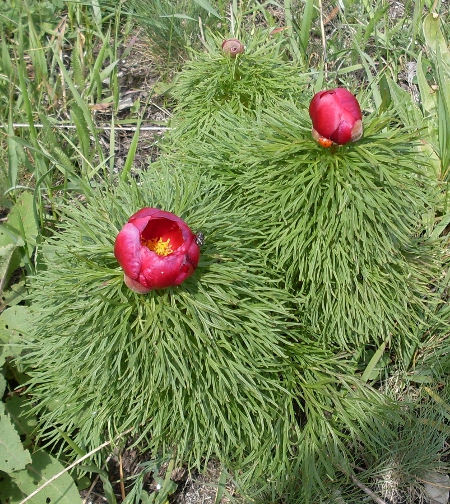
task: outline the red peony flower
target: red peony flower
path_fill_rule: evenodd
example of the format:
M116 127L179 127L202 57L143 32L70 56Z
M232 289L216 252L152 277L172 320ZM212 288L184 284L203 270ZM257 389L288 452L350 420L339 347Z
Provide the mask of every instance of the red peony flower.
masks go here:
M132 216L119 233L115 242L114 253L117 260L124 271L124 281L130 289L143 294L155 289L161 289L181 284L185 279L192 275L198 265L200 254L200 249L197 243L196 236L182 219L172 213L149 207L140 210Z
M351 142L359 140L363 134L362 117L361 110L358 102L354 96L347 90L343 88L336 88L336 89L320 92L315 95L310 103L309 112L313 125L312 134L315 140L319 142L322 146L327 147L331 145L326 140L342 145Z

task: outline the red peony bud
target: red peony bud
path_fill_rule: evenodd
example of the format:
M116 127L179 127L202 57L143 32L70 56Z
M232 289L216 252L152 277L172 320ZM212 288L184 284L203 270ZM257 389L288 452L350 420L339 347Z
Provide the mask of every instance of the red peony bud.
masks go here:
M362 117L361 110L358 102L354 96L347 90L343 88L337 88L333 90L323 91L316 94L310 103L309 112L313 124L312 135L322 146L327 147L331 145L326 140L342 145L351 142L359 140L363 134Z
M117 260L124 271L124 281L130 289L143 294L155 289L161 289L181 284L184 280L193 274L199 262L200 249L197 243L196 236L182 219L172 213L149 207L140 210L132 216L119 233L115 242L114 253Z
M222 51L227 55L233 58L235 58L238 54L242 54L244 51L244 46L238 39L232 38L230 39L224 40L222 44Z

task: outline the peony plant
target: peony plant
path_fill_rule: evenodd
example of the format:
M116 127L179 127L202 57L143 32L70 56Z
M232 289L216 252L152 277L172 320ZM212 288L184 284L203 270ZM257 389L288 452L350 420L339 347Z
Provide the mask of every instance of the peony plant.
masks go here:
M349 142L344 149L335 149L332 155L310 139L311 121L307 116L309 103L286 101L264 111L256 123L249 118L233 129L230 119L228 140L221 150L229 156L220 165L215 159L203 168L221 178L228 178L233 168L233 192L240 195L243 212L251 222L259 222L261 240L250 244L265 251L268 262L287 288L291 289L303 321L326 344L352 351L355 345L359 350L365 345L378 345L389 337L399 338L398 351L411 347L415 341L418 320L431 314L441 302L438 293L429 289L443 267L440 242L427 238L427 232L423 227L423 218L437 202L436 188L427 171L427 159L419 155L415 148L419 143L418 135L397 126L392 114L374 113L365 120L365 136L357 142ZM322 93L322 104L313 101L312 112L319 111L315 119L324 118L323 123L313 123L321 134L333 135L333 128L321 130L330 123L322 107L328 104L338 119L337 134L343 131L346 136L332 137L337 141L351 140L351 130L362 132L360 107L351 93ZM345 116L345 107L354 113ZM252 130L252 136L241 133Z
M67 205L58 238L50 238L43 247L46 270L31 280L30 299L38 321L28 334L30 345L22 361L30 377L27 391L45 436L59 443L62 437L87 450L125 433L143 450L173 455L197 468L214 456L239 479L283 495L285 482L293 482L302 498L290 502L318 502L339 479L339 471L351 471L347 462L386 444L397 408L382 394L368 387L369 375L361 354L378 355L389 348L388 360L403 352L405 366L418 347L418 335L441 304L439 278L445 270L438 241L429 237L421 219L434 208L435 190L426 173L426 161L414 151L418 136L396 127L394 117L374 114L366 120L364 139L361 108L356 98L343 87L319 92L307 106L296 68L284 64L282 47L269 38L259 45L248 41L245 56L234 58L241 48L233 38L191 64L175 83L174 93L180 100L163 157L135 184L125 184L89 198L85 206ZM332 148L333 156L311 141L309 111L313 138L323 147L351 144L345 149ZM192 229L204 229L209 239L200 257L201 238ZM160 170L171 156L175 161L168 171ZM230 192L220 185L226 178Z
M26 390L46 442L61 442L63 438L87 451L125 432L142 451L169 457L175 452L178 460L199 468L213 457L245 481L260 485L269 472L275 481L286 482L286 474L294 474L313 465L318 478L326 478L327 470L314 440L318 432L332 433L323 438L331 453L337 443L342 451L350 449L348 435L343 434L341 416L327 418L322 411L345 411L346 429L355 440L371 440L371 433L385 429L380 412L391 406L385 398L351 376L353 367L318 344L293 315L291 292L276 283L259 249L248 245L252 236L259 236L259 222L252 223L240 207L240 201L208 178L191 173L187 177L171 167L156 178L153 171L145 173L136 185L127 183L87 198L84 205L72 203L66 207L58 236L47 240L42 250L46 268L31 281L29 298L34 308L35 322L27 335L28 351L20 360L30 378ZM126 265L142 266L141 254L162 261L170 257L148 249L161 247L161 252L184 250L174 271L179 272L187 253L197 256L200 232L196 237L184 222L204 231L207 238L194 275L187 276L180 285L151 290L144 296L123 285L123 273L116 256ZM152 277L145 272L132 280L142 282ZM371 432L365 434L364 418L370 418Z

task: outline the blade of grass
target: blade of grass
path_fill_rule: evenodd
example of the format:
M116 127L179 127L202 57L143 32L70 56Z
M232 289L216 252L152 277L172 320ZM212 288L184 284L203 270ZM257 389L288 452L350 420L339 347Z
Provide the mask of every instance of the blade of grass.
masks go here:
M306 42L302 38L303 31L304 29L308 30L308 35L310 30L312 14L313 13L312 9L313 3L308 0L306 1L304 15L302 22L302 26L300 30L300 47L297 42L297 38L294 33L294 28L296 24L293 17L291 0L285 0L284 5L285 18L292 52L299 63L304 67L306 60Z
M16 145L13 141L11 137L14 136L13 124L12 109L12 104L10 103L9 111L8 124L7 150L8 158L8 179L10 187L16 186L17 181L17 177L19 169L19 164Z
M29 97L29 93L33 94L27 84L26 71L24 55L24 35L22 23L19 23L18 30L18 50L19 54L18 71L19 85L23 99L23 103L29 126L30 139L35 151L34 175L36 180L40 179L40 180L44 181L46 176L49 172L48 168L41 154L38 138L37 131L34 125L33 109ZM44 202L41 193L37 193L37 197L39 206L40 226L42 228L44 224ZM51 188L47 183L47 190L50 197L51 197Z
M361 377L362 381L367 383L371 376L373 371L382 357L385 351L387 345L390 340L390 336L388 336L384 342L380 346L374 354L371 359L363 373Z
M441 406L444 410L443 414L450 422L450 405L445 402L439 395L430 388L425 386L424 389L434 400L435 402Z
M228 473L224 467L221 472L219 480L216 494L214 504L220 504L221 501L225 491L225 487Z
M121 181L126 181L130 172L132 164L134 160L137 149L138 141L139 143L140 130L144 115L150 101L152 93L150 93L147 101L139 118L136 126L136 130L134 133L133 137L121 175Z
M212 5L206 0L194 0L194 2L204 9L210 14L220 19L223 19L220 15Z

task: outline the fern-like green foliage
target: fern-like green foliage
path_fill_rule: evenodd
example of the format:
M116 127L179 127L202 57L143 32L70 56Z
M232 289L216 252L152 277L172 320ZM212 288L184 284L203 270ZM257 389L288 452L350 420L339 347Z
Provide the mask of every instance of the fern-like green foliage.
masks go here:
M197 54L195 59L187 63L176 79L174 87L171 92L178 103L172 125L174 130L169 137L169 142L175 142L182 136L183 145L188 146L190 142L212 141L207 139L214 136L216 132L221 129L221 113L225 109L236 115L236 122L240 117L248 115L254 117L255 112L264 108L276 106L279 101L302 93L308 79L300 74L299 69L293 64L287 64L283 46L283 39L272 38L268 31L257 31L251 36L243 37L242 42L245 46L245 52L232 59L221 51L222 38L213 38L206 53Z
M356 342L382 341L390 334L399 334L403 340L413 337L416 325L429 308L434 311L440 295L434 295L430 287L438 281L443 265L442 242L428 238L424 229L424 218L433 214L438 198L437 187L427 176L427 162L416 151L417 135L391 126L382 118L368 118L365 138L356 144L349 144L335 151L323 149L305 136L305 114L290 106L282 113L271 113L263 127L260 141L253 141L248 150L242 145L238 154L241 159L252 159L252 166L241 179L248 207L255 217L266 215L261 225L266 237L264 245L271 263L285 272L287 282L300 296L308 318L323 340L352 348ZM295 121L302 121L301 127L295 127Z
M305 493L311 493L334 467L327 453L344 461L363 437L369 449L383 438L385 418L396 411L389 400L354 377L353 365L341 357L333 356L311 339L292 314L289 291L277 287L258 250L248 248L248 235L258 235L220 186L195 172L186 177L174 169L148 172L139 180L90 196L85 204L68 204L59 234L47 241L42 250L46 267L31 283L30 301L37 318L29 336L29 351L21 360L30 376L29 391L34 412L39 414L42 430L50 441L60 439L61 432L87 450L131 428L135 439L155 454L176 448L179 458L200 466L204 460L216 455L227 467L241 470L241 483L246 488L267 486L267 474L271 474L270 484L282 491L287 474L303 474ZM125 288L123 274L112 253L115 236L131 214L143 206L156 206L179 214L196 232L200 230L207 236L197 271L179 287L139 295Z
M403 350L416 341L418 321L430 316L440 302L439 289L432 288L441 276L444 258L441 240L430 238L425 230L426 217L433 216L439 197L437 184L429 176L427 160L419 154L417 133L397 127L392 117L373 115L365 119L366 135L357 143L325 150L312 140L307 107L299 102L284 102L257 114L255 118L243 117L237 123L235 114L221 113L221 128L216 132L215 143L190 144L192 157L183 157L186 167L197 158L204 160L201 168L230 184L230 191L241 197L241 208L253 226L260 228L262 238L254 245L265 252L268 264L281 276L298 300L303 319L322 342L348 349L364 343L380 344L390 335L398 335L397 348Z

